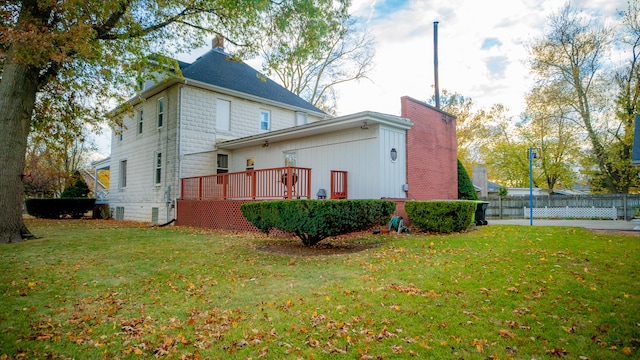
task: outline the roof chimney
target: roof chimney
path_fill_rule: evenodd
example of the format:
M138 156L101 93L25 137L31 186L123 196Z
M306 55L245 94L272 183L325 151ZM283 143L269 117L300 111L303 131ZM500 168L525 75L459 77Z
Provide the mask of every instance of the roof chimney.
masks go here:
M215 49L219 49L223 50L224 48L224 36L217 34L213 40L212 41L212 48Z

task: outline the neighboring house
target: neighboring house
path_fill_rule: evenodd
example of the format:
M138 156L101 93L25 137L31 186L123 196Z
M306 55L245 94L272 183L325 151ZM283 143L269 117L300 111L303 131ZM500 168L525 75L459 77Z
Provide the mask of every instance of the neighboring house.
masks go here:
M339 117L331 117L242 62L234 61L220 48L214 48L191 64L180 63L183 79L176 77L157 84L147 83L139 98L129 101L135 112L124 117L121 129L114 131L111 150L109 203L116 219L163 223L177 217L180 224L203 225L211 224L211 218L227 223L239 215L237 202L228 213L215 213L237 199L247 201L264 198L314 198L326 193L328 198L373 199L455 199L457 195L457 177L455 117L408 97L401 98L402 116L365 112ZM218 195L206 195L213 189L222 190ZM296 187L287 187L287 179L293 179Z

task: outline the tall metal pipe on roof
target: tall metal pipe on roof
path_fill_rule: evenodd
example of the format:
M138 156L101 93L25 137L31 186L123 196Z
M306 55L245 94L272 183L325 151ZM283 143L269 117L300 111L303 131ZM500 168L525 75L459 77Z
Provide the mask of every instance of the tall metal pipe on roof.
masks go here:
M440 109L440 97L439 90L438 67L438 21L434 21L433 26L434 24L434 70L435 92L435 105L437 109Z

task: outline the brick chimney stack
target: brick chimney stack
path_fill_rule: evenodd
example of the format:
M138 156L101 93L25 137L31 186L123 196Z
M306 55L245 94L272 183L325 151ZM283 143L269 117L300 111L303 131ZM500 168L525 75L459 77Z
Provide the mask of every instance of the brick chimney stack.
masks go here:
M212 43L212 48L215 49L219 49L224 50L224 38L222 35L218 34L217 34L215 38L213 38Z

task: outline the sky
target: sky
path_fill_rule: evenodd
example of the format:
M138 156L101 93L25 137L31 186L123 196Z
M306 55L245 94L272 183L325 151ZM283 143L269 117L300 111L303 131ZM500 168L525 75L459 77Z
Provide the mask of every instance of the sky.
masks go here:
M566 3L560 0L354 0L351 13L367 23L377 42L376 48L375 67L369 76L371 80L340 87L339 114L347 114L365 110L369 110L396 115L400 114L400 98L405 95L421 100L429 100L434 94L434 21L438 21L438 77L440 90L446 89L471 98L478 107L487 108L498 103L505 105L515 117L524 110L524 96L532 84L526 62L528 57L527 45L544 35L549 16L560 9ZM627 9L627 0L573 0L570 6L581 9L608 24L615 24L618 12Z
M400 116L400 98L405 95L427 102L434 94L434 21L438 21L438 71L439 87L472 99L478 108L488 108L497 103L506 106L515 118L524 110L524 96L532 86L527 65L527 45L544 35L549 16L560 9L566 3L562 0L353 0L351 14L366 24L376 39L374 66L367 79L342 85L338 89L338 116L364 111L371 111ZM573 0L570 4L608 25L617 23L617 13L626 9L627 0ZM192 62L210 48L201 48L179 60ZM109 156L108 141L102 136L97 141L100 153ZM258 70L261 61L246 60Z

